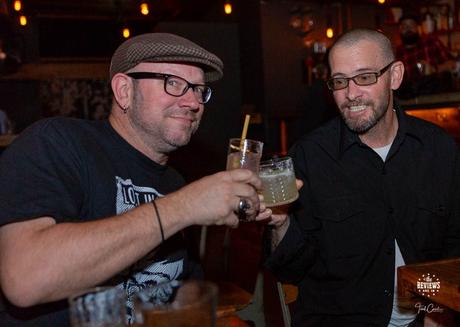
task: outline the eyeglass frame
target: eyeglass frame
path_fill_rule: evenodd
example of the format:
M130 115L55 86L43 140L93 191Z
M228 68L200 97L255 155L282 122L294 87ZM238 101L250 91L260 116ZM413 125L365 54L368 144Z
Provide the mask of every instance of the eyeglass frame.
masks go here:
M384 74L397 60L393 60L387 65L378 71L376 72L366 72L355 75L351 77L337 77L331 78L326 81L327 86L329 90L334 91L341 90L347 88L349 85L349 81L352 80L356 85L361 86L367 86L375 84L378 82L378 78ZM367 74L374 75L376 80L371 83L367 84L359 84L355 79L355 78ZM330 84L333 80L337 80L335 79L342 79L346 81L346 85L343 87L338 89L334 89Z
M153 72L131 72L124 74L134 79L163 79L164 83L164 91L169 95L176 97L180 97L186 94L189 89L192 89L197 99L200 104L204 104L208 103L211 97L212 93L212 88L207 85L203 84L194 84L189 82L185 79L181 77L172 74L168 74ZM182 80L186 83L186 87L183 90L181 94L173 94L167 91L167 81L171 78L176 78ZM197 94L195 90L198 87L202 87L206 90L210 90L207 92L202 92L207 94L207 98L200 99L200 97L196 96Z

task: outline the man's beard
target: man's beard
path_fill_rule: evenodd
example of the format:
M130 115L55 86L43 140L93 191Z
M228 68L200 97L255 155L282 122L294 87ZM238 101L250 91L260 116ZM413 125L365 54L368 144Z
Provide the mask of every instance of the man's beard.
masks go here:
M197 130L199 126L199 119L195 118L196 125L190 129L190 135L183 137L176 137L175 133L168 130L166 126L159 123L158 121L154 123L147 121L145 117L142 116L141 109L144 105L144 99L141 93L135 84L134 92L133 103L128 113L130 116L130 121L134 129L136 129L146 140L150 140L149 144L155 147L156 151L164 153L170 153L186 145L190 142L192 136ZM193 113L189 112L188 115L197 116Z
M365 104L374 108L371 116L364 120L359 120L348 118L345 114L343 110L340 110L341 115L345 123L350 130L355 133L359 134L363 134L367 132L375 126L384 116L386 111L384 106L380 108L376 108L371 102L365 103ZM350 105L348 104L343 107ZM368 110L370 109L365 109Z
M420 37L418 33L410 32L403 34L400 35L402 42L406 45L412 45L416 44Z

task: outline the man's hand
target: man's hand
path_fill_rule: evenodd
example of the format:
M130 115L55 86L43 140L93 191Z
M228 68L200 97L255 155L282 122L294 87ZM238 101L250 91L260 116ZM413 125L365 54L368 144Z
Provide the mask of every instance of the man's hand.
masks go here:
M261 191L262 183L259 177L251 171L246 169L236 169L228 171L224 171L205 177L186 186L180 190L166 197L179 197L178 202L189 215L190 224L207 225L225 225L233 227L237 227L239 222L237 214L240 201L243 197L248 202L249 208L245 210L248 221L257 219L267 219L271 212L266 210L265 205L260 201L258 191Z
M256 217L256 220L265 220L269 226L273 226L272 233L272 252L283 238L286 233L290 223L288 212L291 204L287 204L280 206L274 207L271 209L272 213L268 218L260 217ZM298 190L303 186L303 182L296 178L296 186Z
M289 209L291 205L292 204L285 204L287 205L278 206L271 208L271 210L272 214L268 217L265 218L261 217L256 217L256 220L266 220L267 224L275 227L276 228L280 228L287 224L287 226L289 221L288 216ZM296 180L296 186L298 191L303 186L303 182L301 180L297 179Z

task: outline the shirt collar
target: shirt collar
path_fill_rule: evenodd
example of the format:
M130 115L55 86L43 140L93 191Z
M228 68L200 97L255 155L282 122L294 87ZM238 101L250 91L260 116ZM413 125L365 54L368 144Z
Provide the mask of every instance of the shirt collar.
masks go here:
M412 124L408 124L408 115L404 112L396 101L394 101L394 109L395 109L398 121L398 130L394 141L398 146L403 143L406 136L412 137L416 139L422 144L423 137L420 131ZM365 146L358 136L358 134L351 131L346 125L342 118L340 121L339 129L340 133L338 152L338 158L341 158L344 153L354 144Z

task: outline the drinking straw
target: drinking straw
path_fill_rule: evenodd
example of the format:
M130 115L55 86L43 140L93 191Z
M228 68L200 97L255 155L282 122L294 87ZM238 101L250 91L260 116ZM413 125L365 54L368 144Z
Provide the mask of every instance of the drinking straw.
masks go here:
M240 140L240 149L244 148L243 147L244 141L246 138L247 131L250 119L250 115L246 114L245 119L244 125L243 127L242 134Z

